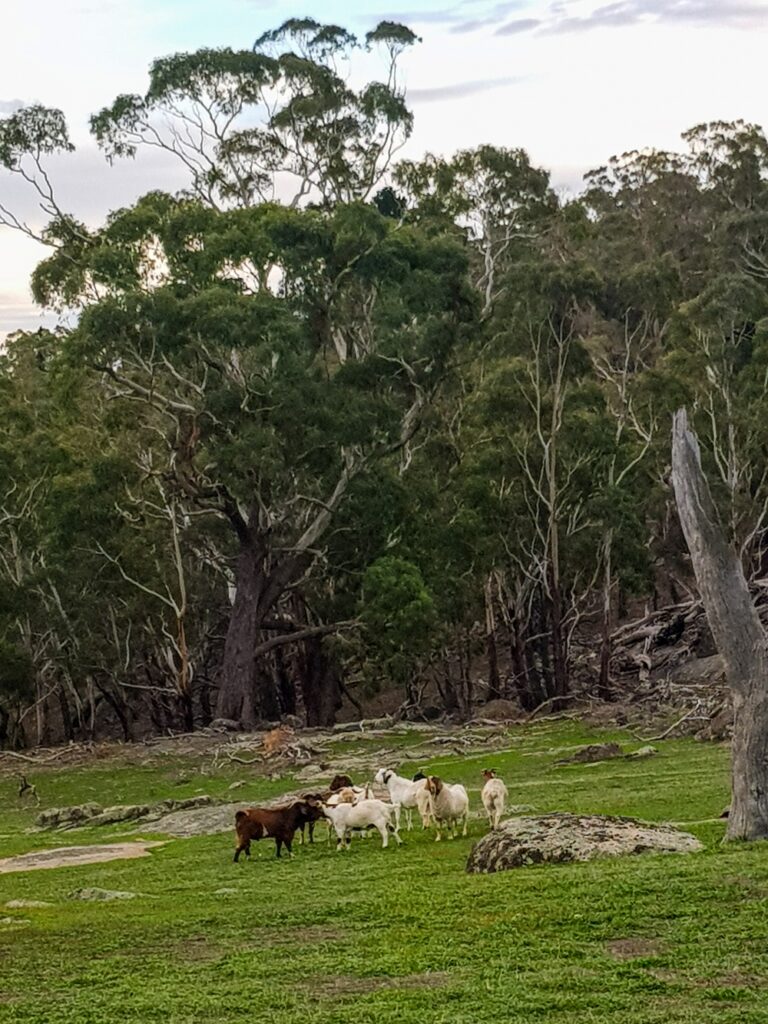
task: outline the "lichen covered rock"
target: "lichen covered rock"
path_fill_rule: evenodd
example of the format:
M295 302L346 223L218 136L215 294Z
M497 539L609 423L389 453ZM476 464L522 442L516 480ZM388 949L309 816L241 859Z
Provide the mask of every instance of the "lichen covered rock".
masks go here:
M630 818L596 815L585 815L557 812L539 816L526 816L508 820L474 845L469 857L466 870L471 873L490 873L534 864L585 861L600 857L629 855L649 852L690 853L702 850L702 844L693 836L667 825L650 823Z

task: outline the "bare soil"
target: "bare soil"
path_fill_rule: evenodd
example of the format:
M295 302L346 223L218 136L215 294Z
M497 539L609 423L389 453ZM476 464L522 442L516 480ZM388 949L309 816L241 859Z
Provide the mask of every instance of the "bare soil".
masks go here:
M619 960L626 960L659 955L663 951L662 943L658 940L638 937L611 940L607 945L607 950L612 957Z
M453 979L449 972L424 972L424 973L393 977L384 976L359 977L346 975L317 976L306 981L306 986L313 996L321 998L333 998L342 996L363 994L383 989L429 989L443 987Z
M164 845L163 841L134 841L110 844L58 848L32 852L0 860L0 873L5 873L91 864L118 859L131 859L146 856L151 848Z

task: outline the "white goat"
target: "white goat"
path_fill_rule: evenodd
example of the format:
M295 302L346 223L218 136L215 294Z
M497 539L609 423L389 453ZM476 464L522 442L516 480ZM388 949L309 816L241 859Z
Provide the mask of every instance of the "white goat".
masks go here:
M417 792L416 796L417 806L422 822L423 829L429 828L432 822L432 800L431 795L426 787Z
M481 792L481 799L487 815L491 829L498 828L500 820L505 808L505 802L509 792L501 779L496 778L493 770L485 770L482 775L486 781Z
M430 776L427 781L427 788L431 798L431 810L437 831L436 842L441 839L441 828L444 824L450 828L451 838L455 838L457 821L463 823L462 836L467 835L468 797L465 787L460 784L448 785L437 777Z
M370 784L366 783L363 787L354 786L350 787L345 787L331 794L325 802L329 806L338 806L343 804L354 805L364 800L374 799L373 789ZM328 828L327 842L331 841L332 830L329 823ZM365 828L361 834L364 839L370 838L368 832Z
M373 779L376 783L384 785L388 790L391 802L394 807L396 826L399 830L401 809L406 811L407 830L412 830L412 809L418 807L417 794L427 786L427 779L412 781L397 775L393 770L380 768Z
M370 825L377 829L382 839L382 849L388 846L388 832L391 828L392 806L376 799L363 800L356 804L342 803L335 806L324 805L323 812L330 821L337 836L337 851L349 847L351 830L356 829L366 830ZM393 833L398 844L402 843L396 827Z

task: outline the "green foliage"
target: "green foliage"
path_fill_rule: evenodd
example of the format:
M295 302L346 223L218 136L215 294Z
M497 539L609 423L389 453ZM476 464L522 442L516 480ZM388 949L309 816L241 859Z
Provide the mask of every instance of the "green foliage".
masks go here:
M0 637L0 702L7 703L20 700L32 694L34 681L34 668L31 657L18 645ZM0 608L0 615L5 611L6 616L9 610Z
M430 650L437 621L434 601L417 566L397 556L385 556L377 560L366 569L363 579L361 617L368 634L368 642L375 658L389 677L401 683L417 673L419 660Z
M18 169L24 157L30 154L37 159L44 155L60 152L71 152L75 149L70 141L64 115L60 110L39 105L33 105L23 108L0 119L0 164L10 170Z
M255 662L248 652L277 630L361 617L364 629L336 641L353 682L373 666L380 679L408 688L425 667L461 660L466 679L488 623L512 662L501 672L526 706L565 695L576 640L594 648L594 632L606 643L631 596L674 602L691 581L682 541L669 517L667 423L677 405L689 405L723 518L750 571L762 576L767 563L768 143L761 128L741 121L702 123L684 134L682 151L631 150L587 174L583 194L563 202L523 148L489 146L393 163L413 124L398 64L419 39L408 27L384 20L360 40L343 27L304 17L289 19L245 49L207 48L154 60L144 95L121 94L90 121L93 135L110 160L158 145L185 164L188 186L176 196L152 191L92 228L58 207L43 158L72 148L62 112L35 105L0 119L0 164L32 185L49 219L40 236L52 249L32 278L39 303L74 315L68 328L10 339L0 365L0 549L0 634L31 663L35 683L73 705L83 729L83 692L97 689L128 732L137 692L162 693L166 712L145 698L155 725L184 697L185 681L202 679L197 720L208 720L213 679L273 692L265 717L296 708L298 676L319 652L308 645ZM364 82L353 60L381 60L382 74ZM337 649L329 636L322 647L336 672ZM95 579L108 595L106 606L89 588Z

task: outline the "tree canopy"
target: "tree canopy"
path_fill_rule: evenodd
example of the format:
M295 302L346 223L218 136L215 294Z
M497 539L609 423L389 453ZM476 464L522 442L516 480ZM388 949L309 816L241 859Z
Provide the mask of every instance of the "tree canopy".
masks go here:
M0 164L34 191L47 225L38 231L0 203L0 222L39 238L50 250L33 275L34 298L44 307L71 312L67 327L9 337L0 359L0 744L18 745L118 729L127 738L149 729L192 728L219 716L249 726L291 713L312 724L331 722L345 698L358 705L376 688L398 688L406 705L418 703L427 687L446 709L467 713L479 699L507 695L527 709L568 701L577 656L595 694L616 696L612 636L628 605L673 602L692 584L682 536L671 512L668 474L670 413L684 401L691 411L720 511L749 576L766 573L768 318L768 141L756 124L714 122L685 131L679 152L626 152L587 174L582 194L564 199L523 149L493 147L398 159L413 126L399 64L418 38L406 27L385 21L363 38L308 18L289 20L242 51L206 49L156 60L144 95L122 95L91 118L92 134L110 162L156 147L180 160L188 181L178 195L152 191L93 227L60 206L46 160L73 150L63 113L37 105L0 118ZM353 86L348 61L361 48L380 57L381 79Z

